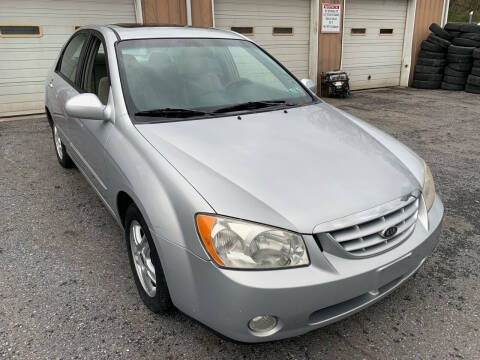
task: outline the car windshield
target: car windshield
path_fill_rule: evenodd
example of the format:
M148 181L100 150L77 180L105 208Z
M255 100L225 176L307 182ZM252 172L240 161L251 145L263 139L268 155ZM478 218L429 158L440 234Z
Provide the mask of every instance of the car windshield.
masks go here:
M136 122L147 122L170 121L180 118L184 119L213 116L217 114L225 114L256 111L261 109L300 105L310 103L315 100L304 89L299 82L290 75L275 61L250 41L222 39L176 39L149 39L127 40L119 42L117 49L123 88L129 113L135 116Z

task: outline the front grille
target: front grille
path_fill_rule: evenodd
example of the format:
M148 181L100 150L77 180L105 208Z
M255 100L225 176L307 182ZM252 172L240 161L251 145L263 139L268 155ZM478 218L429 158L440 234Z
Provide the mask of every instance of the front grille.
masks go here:
M328 234L349 253L356 256L366 256L378 253L383 252L398 245L409 237L414 230L418 215L419 199L411 197L405 206L397 210L372 220L342 229L329 232ZM391 227L397 227L397 232L392 237L386 238L381 235L382 232Z

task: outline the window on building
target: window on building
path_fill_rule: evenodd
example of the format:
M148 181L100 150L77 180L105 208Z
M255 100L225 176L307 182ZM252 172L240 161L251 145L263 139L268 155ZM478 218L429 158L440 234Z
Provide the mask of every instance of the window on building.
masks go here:
M232 26L230 29L235 32L239 33L243 35L253 35L254 33L254 27L250 26Z
M394 30L392 29L394 28L380 28L379 33L381 35L393 35Z
M294 33L293 27L273 27L272 34L275 35L276 35L292 36Z
M358 35L356 36L361 35L359 36L363 35L366 35L366 28L351 28L351 35Z
M0 25L0 37L38 37L42 36L41 29L39 25L15 25Z

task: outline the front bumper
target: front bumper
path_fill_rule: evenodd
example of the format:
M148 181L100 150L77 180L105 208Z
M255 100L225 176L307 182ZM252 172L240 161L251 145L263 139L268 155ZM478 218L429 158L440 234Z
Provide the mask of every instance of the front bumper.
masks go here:
M342 319L376 302L391 292L417 271L438 244L444 208L438 196L428 214L429 226L428 231L419 223L410 237L397 247L381 255L360 259L343 258L321 251L312 236L304 236L311 260L311 266L292 269L257 271L241 271L222 269L172 244L168 244L162 247L162 261L163 265L174 263L189 264L181 269L168 265L165 270L173 302L181 310L216 331L235 340L245 342L261 342L281 339L302 334ZM274 315L280 320L275 329L262 336L249 330L247 325L250 319L259 315Z

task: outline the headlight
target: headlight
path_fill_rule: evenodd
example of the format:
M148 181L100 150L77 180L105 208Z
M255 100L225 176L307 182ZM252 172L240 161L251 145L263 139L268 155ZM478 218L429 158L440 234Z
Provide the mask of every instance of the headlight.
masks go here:
M310 264L303 238L298 234L288 231L254 223L220 216L198 214L196 218L197 228L201 239L206 249L214 261L219 265L223 267L242 269L267 269L293 267Z
M427 211L429 211L433 205L435 198L435 188L432 174L428 166L424 160L424 180L423 189L422 191Z

